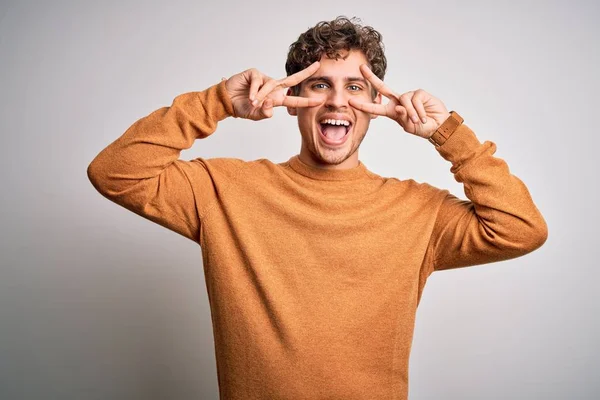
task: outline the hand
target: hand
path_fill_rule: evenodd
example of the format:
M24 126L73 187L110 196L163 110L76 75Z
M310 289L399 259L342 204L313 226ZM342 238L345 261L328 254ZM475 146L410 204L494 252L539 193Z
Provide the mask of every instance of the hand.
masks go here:
M273 107L281 106L292 107L313 107L321 104L323 100L286 95L286 89L298 84L315 73L319 68L319 62L315 62L305 69L287 77L277 80L271 78L254 69L250 69L229 78L226 83L226 88L232 102L235 116L253 120L259 120L272 117L273 113Z
M421 89L407 92L401 95L396 94L383 83L364 63L360 68L362 75L383 95L391 100L386 104L379 104L362 102L356 99L349 99L349 104L353 107L372 114L386 116L398 122L406 132L425 138L430 138L437 129L450 115L444 104L438 99Z

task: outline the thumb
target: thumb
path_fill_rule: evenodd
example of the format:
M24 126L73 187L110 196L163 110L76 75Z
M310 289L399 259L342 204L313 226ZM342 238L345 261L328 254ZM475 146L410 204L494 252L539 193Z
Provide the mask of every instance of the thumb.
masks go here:
M273 100L269 98L265 99L262 105L261 110L262 114L267 118L271 118L273 115Z

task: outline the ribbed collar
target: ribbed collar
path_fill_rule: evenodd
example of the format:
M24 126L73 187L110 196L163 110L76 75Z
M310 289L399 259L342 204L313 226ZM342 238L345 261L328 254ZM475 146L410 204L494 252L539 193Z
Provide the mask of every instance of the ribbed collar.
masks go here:
M291 168L298 173L309 178L317 180L340 181L344 181L362 179L368 179L369 177L368 171L365 165L359 161L359 165L353 168L340 170L338 169L328 169L311 166L300 160L299 155L294 155L288 162Z

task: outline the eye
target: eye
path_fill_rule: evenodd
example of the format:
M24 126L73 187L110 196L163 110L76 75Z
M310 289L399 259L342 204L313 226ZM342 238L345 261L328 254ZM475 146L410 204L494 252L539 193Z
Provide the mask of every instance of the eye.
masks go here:
M313 89L325 89L329 87L326 83L317 83L312 86Z
M348 88L351 91L359 91L363 89L360 86L356 85L349 85Z

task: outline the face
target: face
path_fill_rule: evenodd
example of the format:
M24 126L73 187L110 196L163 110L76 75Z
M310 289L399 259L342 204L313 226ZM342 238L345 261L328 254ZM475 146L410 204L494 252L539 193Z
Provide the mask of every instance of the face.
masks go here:
M299 96L318 98L324 102L319 106L303 108L288 108L290 115L297 115L299 128L302 138L302 145L299 158L307 164L322 168L343 169L353 168L358 165L358 149L368 129L371 120L374 116L351 107L348 100L354 98L364 102L382 102L379 93L373 100L370 83L362 76L359 68L360 64L368 64L367 59L361 51L353 50L342 55L347 57L336 60L328 58L324 55L320 61L320 69L314 74L301 83Z

